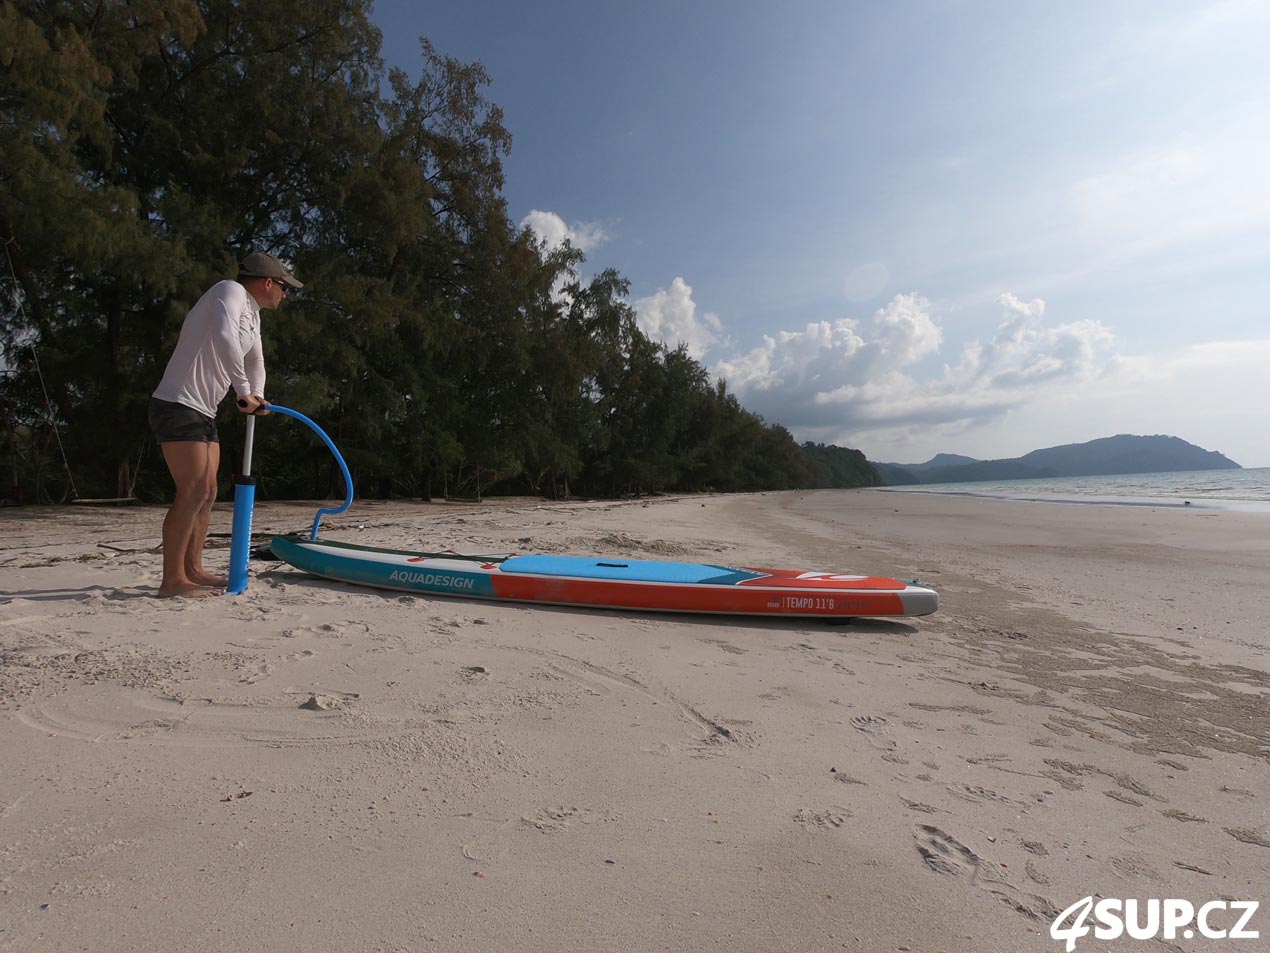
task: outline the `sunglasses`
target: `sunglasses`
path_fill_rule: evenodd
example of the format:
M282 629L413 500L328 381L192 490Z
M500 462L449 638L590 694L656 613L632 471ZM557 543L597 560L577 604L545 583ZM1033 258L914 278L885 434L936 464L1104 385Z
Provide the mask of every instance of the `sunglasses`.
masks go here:
M284 282L276 278L270 278L274 285L279 288L285 297L289 292L289 286Z

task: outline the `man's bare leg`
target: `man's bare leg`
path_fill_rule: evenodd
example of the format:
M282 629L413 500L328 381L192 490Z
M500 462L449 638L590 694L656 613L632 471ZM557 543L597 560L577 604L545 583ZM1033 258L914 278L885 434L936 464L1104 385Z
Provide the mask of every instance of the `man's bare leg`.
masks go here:
M207 506L207 471L209 463L209 447L215 445L202 441L170 441L161 443L163 454L176 485L176 495L163 523L163 579L159 588L159 596L204 597L218 594L217 590L210 588L190 577L187 571L187 556L201 511ZM204 521L203 535L207 531Z
M207 571L203 565L203 555L213 506L218 490L218 472L220 456L220 444L209 441L206 445L208 454L207 465L204 475L204 504L196 513L186 552L185 573L187 578L199 585L224 589L228 584L228 577L215 575Z

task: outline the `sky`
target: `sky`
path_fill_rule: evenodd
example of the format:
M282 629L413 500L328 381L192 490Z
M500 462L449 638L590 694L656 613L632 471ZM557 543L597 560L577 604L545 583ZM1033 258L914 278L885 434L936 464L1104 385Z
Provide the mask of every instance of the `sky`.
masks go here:
M383 60L418 76L422 35L444 55L484 65L493 78L485 96L500 107L514 142L504 164L509 215L549 244L567 239L586 254L583 279L611 266L628 279L641 328L671 346L683 345L748 408L800 438L859 448L873 461L919 463L942 451L990 460L1121 433L1175 435L1251 467L1270 466L1270 63L1264 52L1270 6L1261 0L1066 2L795 0L680 0L545 2L376 0L373 19L384 33Z

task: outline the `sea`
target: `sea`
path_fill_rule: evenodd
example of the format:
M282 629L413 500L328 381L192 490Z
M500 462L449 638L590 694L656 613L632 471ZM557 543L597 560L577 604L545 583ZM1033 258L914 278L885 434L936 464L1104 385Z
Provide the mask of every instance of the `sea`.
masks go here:
M880 489L886 492L939 494L1017 501L1162 507L1187 507L1258 512L1270 512L1270 467L1200 471L1111 475L885 487Z

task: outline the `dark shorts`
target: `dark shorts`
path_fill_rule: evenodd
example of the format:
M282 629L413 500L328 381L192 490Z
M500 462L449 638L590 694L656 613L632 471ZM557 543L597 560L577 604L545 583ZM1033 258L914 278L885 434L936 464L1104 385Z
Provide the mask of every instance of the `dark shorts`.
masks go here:
M185 405L152 397L149 406L149 423L159 442L193 441L204 442L219 442L214 420Z

